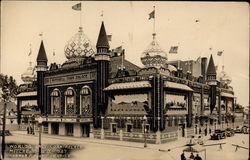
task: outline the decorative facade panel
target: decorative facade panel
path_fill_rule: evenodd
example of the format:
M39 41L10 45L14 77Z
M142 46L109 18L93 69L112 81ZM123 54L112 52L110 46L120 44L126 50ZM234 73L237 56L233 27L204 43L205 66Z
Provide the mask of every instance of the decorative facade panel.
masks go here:
M111 114L145 114L146 112L150 107L149 98L148 94L144 93L145 94L123 94L111 95L113 96L109 97L108 108L108 113Z
M165 109L174 108L181 108L186 109L188 105L187 102L188 102L188 98L187 95L178 94L176 93L177 94L171 93L166 93L165 96Z
M201 107L201 94L197 93L194 93L193 96L193 104L192 102L193 106L192 110L193 108L193 114L196 115L200 115Z
M91 91L89 87L86 86L82 88L80 92L80 105L81 103L80 108L81 106L80 112L81 110L81 115L87 116L91 116L92 112L92 95Z

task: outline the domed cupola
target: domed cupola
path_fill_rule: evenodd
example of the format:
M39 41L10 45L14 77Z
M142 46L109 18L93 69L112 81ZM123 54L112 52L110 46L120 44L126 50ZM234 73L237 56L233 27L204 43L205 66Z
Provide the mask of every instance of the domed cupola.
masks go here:
M25 82L23 83L27 83L25 84L31 83L36 80L35 69L36 68L32 67L32 61L31 63L30 61L29 66L25 72L21 75L21 79Z
M90 57L94 56L95 52L95 47L94 47L89 39L84 33L81 26L80 28L79 26L79 31L68 41L64 49L65 54L66 58L70 61L72 60L74 61L88 57Z
M165 66L167 61L167 55L165 51L161 48L156 40L156 35L157 34L153 33L153 40L148 47L144 50L142 54L141 59L142 64L146 66L147 67L153 67L160 68Z
M227 73L227 72L224 71L224 66L222 66L222 70L219 75L219 79L222 84L226 84L229 85L231 83L232 79Z

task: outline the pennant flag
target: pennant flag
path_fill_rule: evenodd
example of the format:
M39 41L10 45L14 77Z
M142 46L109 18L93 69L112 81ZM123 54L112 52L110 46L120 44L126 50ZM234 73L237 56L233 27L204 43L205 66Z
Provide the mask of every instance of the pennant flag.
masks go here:
M122 51L122 46L120 46L116 48L115 51L119 53L123 52Z
M223 52L224 51L218 51L217 54L217 56L222 56Z
M178 46L172 46L170 49L169 53L176 54L177 54L178 48Z
M29 56L31 56L32 52L31 48L30 51L28 55Z
M150 13L149 14L149 21L152 17L154 20L155 16L155 10L154 10Z
M72 5L72 9L77 11L81 11L81 3L77 3L79 4L75 4L73 7Z
M109 41L113 40L112 39L112 35L107 35L108 42Z
M40 36L42 37L43 35L42 31L39 35Z
M101 17L103 17L103 12L102 10Z
M196 63L201 63L201 56L199 56L196 61Z
M32 52L31 47L31 43L30 46L30 50L28 56L31 56Z

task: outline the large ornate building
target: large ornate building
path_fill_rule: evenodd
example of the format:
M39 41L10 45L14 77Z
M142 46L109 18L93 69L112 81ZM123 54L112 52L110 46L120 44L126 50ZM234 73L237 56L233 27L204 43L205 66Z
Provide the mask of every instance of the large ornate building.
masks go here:
M235 127L234 118L234 92L230 84L231 80L224 71L217 75L212 55L207 66L207 58L203 57L198 61L168 61L167 54L160 46L157 41L155 32L152 41L146 49L142 52L141 61L144 66L143 68L138 67L125 59L125 50L120 48L116 49L110 49L105 29L104 23L102 22L96 46L93 45L80 27L78 32L70 39L66 45L64 50L67 60L61 65L54 63L49 66L43 41L41 43L37 58L37 84L38 105L41 110L44 131L48 131L48 134L54 134L81 137L91 137L105 139L111 139L141 142L145 140L150 143L162 143L176 139L179 137L187 137L202 131L206 128L211 131L223 127Z

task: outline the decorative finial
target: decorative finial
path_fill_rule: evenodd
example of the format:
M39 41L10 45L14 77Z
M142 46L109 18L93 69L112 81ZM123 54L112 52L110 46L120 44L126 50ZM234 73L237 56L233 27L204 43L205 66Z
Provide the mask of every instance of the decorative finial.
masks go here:
M83 32L83 29L80 25L78 33L79 32Z
M102 9L101 14L102 20L104 15L103 12L103 11Z
M55 49L53 49L53 56L55 56Z
M153 40L157 39L156 38L156 33L151 34L153 35Z
M41 38L42 41L43 39L43 33L42 31L39 35Z

